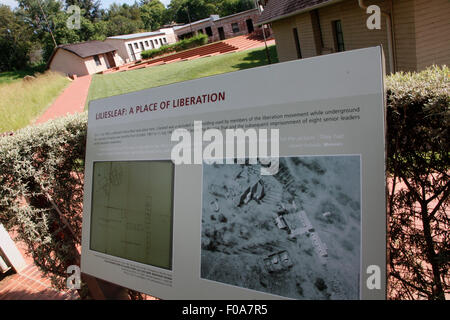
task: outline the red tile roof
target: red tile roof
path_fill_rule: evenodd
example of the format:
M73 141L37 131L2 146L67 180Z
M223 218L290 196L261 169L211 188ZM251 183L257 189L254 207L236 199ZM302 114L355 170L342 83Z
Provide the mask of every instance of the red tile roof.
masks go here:
M269 0L266 5L263 12L258 20L258 24L267 23L278 20L288 15L293 14L300 11L305 10L311 9L317 6L325 5L329 2L335 2L338 0Z

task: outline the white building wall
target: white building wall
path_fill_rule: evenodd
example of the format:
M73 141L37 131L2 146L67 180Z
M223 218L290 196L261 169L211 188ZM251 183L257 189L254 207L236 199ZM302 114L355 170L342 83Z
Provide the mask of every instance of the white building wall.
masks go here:
M90 74L94 74L108 69L106 58L103 54L99 55L98 56L100 61L100 65L97 66L95 60L94 61L94 56L88 57L84 59L85 64L89 73Z
M160 30L166 34L156 36L136 38L130 39L107 39L104 41L110 44L116 48L118 53L125 63L134 61L132 53L129 47L129 43L131 45L137 61L141 59L141 52L146 50L150 50L155 48L159 48L164 45L172 44L176 42L176 36L172 28L166 28ZM143 50L142 51L141 42L143 46Z

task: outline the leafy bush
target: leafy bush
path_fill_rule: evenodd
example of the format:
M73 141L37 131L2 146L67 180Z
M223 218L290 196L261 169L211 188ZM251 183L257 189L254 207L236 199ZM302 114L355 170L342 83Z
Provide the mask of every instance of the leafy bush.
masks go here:
M433 67L423 72L410 74L400 73L387 78L387 168L389 176L389 192L388 203L389 225L388 263L389 296L394 299L414 299L418 298L441 299L448 292L449 244L449 152L449 68ZM17 131L14 136L0 138L0 220L9 230L14 229L18 235L27 245L37 265L47 274L51 275L56 286L63 287L67 266L79 263L80 256L77 250L80 246L83 185L83 166L85 151L86 128L87 114L80 114Z
M389 174L389 194L388 198L389 232L390 240L388 244L389 260L389 296L394 299L445 299L445 294L450 293L449 283L450 249L449 237L450 223L448 214L450 185L449 180L449 152L450 148L449 137L450 75L449 68L434 66L420 73L398 73L387 78L387 170Z
M83 196L83 175L87 122L87 113L54 120L38 126L30 126L17 132L12 136L0 138L0 222L9 230L15 230L19 239L25 243L35 263L45 274L50 276L54 285L59 288L65 288L66 268L71 265L80 265L80 255L77 249L81 244L82 200Z
M163 55L168 53L177 52L185 50L204 45L208 43L208 36L204 34L200 34L193 37L181 40L171 45L165 45L155 49L148 50L141 52L141 57L144 59L148 59Z
M148 50L141 52L141 57L144 59L148 59L163 55L165 54L174 52L174 49L169 45L164 45L159 48Z

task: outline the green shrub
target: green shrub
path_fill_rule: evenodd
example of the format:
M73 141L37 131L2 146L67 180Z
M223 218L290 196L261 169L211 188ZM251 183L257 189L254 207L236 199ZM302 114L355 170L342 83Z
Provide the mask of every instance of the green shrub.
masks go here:
M38 126L30 126L18 131L14 135L0 138L0 222L9 230L15 230L19 239L25 243L35 263L45 274L50 276L54 285L59 288L65 288L66 269L71 265L80 265L80 256L77 249L81 244L81 232L83 189L83 178L87 120L87 113L54 120Z
M450 168L449 154L450 148L449 137L450 107L450 72L448 67L438 67L434 66L420 73L398 73L387 78L387 170L389 174L389 193L388 197L389 233L389 296L393 299L445 299L445 294L450 293L448 285L449 278L450 256L449 252L450 244L449 200L450 188L449 176Z
M171 45L166 45L156 49L146 50L141 53L141 57L144 59L148 59L163 55L168 53L177 52L193 48L204 45L208 43L208 36L204 34L200 34L193 37L181 40Z
M141 57L144 59L148 59L152 58L168 53L174 52L173 48L169 45L164 45L159 48L148 50L141 52Z

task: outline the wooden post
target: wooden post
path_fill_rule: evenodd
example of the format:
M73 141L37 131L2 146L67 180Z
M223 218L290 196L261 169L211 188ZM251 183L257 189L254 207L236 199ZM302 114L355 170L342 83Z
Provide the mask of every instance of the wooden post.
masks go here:
M126 288L119 286L98 278L89 275L84 273L83 272L81 276L83 281L87 284L90 296L95 300L129 300L128 292Z

